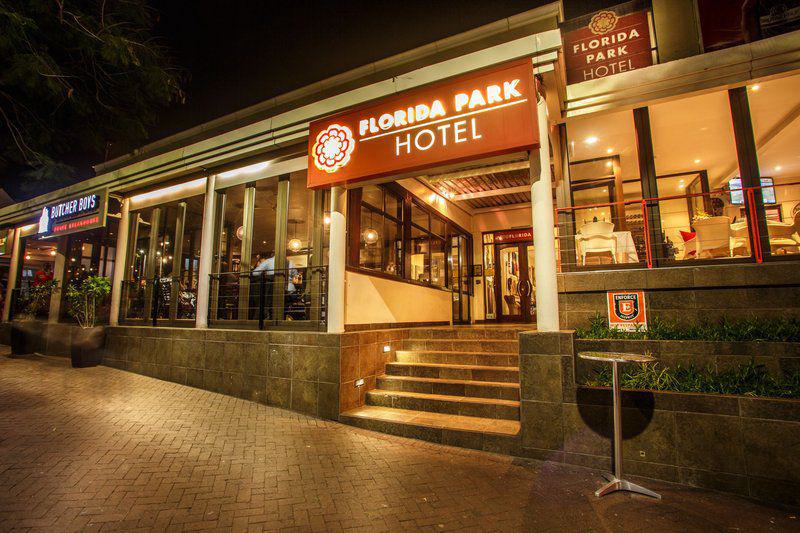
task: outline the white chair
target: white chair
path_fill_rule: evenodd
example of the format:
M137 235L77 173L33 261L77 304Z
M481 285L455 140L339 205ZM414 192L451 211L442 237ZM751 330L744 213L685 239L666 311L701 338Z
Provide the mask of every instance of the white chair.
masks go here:
M731 257L731 235L730 218L726 216L716 216L708 218L696 220L693 225L696 232L696 237L697 257L700 259L708 258Z
M768 222L768 229L770 245L772 254L778 255L785 254L794 254L799 252L799 244L792 235L795 233L795 224L785 223L772 223Z
M617 263L617 250L616 239L613 233L614 227L614 223L603 221L585 223L578 231L577 239L580 244L581 256L582 265L586 265L586 255L592 253L611 253L613 263Z

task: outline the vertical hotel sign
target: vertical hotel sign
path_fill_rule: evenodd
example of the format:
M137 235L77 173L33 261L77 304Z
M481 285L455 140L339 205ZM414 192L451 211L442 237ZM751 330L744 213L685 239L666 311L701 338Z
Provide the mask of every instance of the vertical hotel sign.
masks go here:
M589 16L569 21L562 27L567 83L573 84L605 77L653 65L653 45L651 37L649 13L646 9L625 14L620 14L622 6L597 12Z
M536 148L539 142L536 115L536 97L532 61L526 58L411 90L311 123L309 130L308 186L312 188L345 184L367 179L420 170L434 166Z

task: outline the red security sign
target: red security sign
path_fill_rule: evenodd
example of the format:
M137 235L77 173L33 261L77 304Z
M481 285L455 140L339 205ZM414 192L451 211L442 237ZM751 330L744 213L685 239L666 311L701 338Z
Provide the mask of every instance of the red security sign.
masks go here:
M607 295L609 327L628 331L647 330L647 325L644 291L609 291Z
M595 13L587 22L577 29L564 33L564 50L568 84L592 80L653 65L653 57L649 23L647 10L619 16L612 8Z
M443 164L537 148L539 142L536 114L536 96L531 59L523 59L405 92L310 124L309 139L308 186L312 188L350 183L366 179L419 170Z

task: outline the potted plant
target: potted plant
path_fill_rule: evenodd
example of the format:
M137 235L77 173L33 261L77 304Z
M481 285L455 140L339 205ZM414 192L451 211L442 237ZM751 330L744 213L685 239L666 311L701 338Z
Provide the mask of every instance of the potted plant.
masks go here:
M17 355L34 353L39 350L41 338L41 328L36 325L34 321L49 305L53 292L58 289L58 282L54 280L50 280L31 286L27 291L17 293L16 301L12 302L15 307L14 319L12 324L11 333L12 354Z
M73 332L71 347L71 359L73 367L82 367L95 366L102 361L102 351L105 339L105 327L96 325L98 308L100 304L109 293L111 288L108 278L100 276L90 276L82 281L69 285L66 292L67 312L77 321L79 328Z

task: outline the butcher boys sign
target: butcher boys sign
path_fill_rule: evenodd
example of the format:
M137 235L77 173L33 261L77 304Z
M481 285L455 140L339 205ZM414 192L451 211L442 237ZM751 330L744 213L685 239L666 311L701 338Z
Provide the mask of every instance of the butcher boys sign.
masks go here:
M536 116L536 96L531 59L525 59L447 80L417 89L413 89L371 104L311 123L309 141L308 187L337 185L404 172L416 171L438 165L534 148L538 146L538 130Z
M577 83L596 79L653 65L653 56L648 11L638 11L628 14L620 15L612 8L595 13L589 17L567 23L564 28L570 30L563 33L565 62L568 84Z

